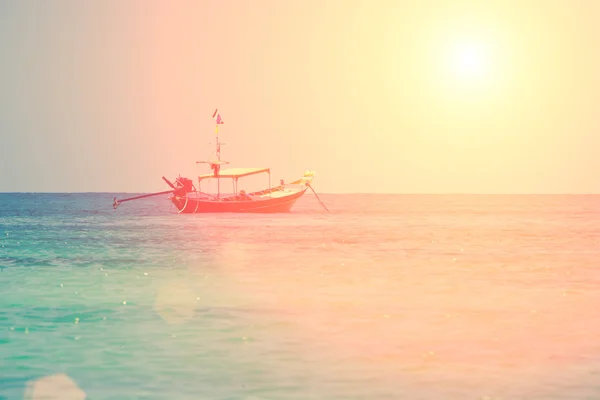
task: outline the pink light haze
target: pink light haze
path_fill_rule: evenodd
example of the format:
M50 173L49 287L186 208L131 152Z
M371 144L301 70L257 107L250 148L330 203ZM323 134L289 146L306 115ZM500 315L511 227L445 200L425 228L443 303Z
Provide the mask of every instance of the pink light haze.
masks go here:
M307 169L316 170L315 188L320 192L486 193L598 193L598 121L595 109L600 91L597 18L600 6L593 2L572 4L556 1L513 2L369 1L287 2L268 0L257 3L241 1L165 2L9 2L2 6L1 52L3 61L0 125L4 141L0 153L0 191L158 191L164 189L160 176L195 176L202 172L194 162L211 153L214 128L211 114L216 107L227 120L218 133L227 144L223 156L237 166L273 168L275 180L293 178Z

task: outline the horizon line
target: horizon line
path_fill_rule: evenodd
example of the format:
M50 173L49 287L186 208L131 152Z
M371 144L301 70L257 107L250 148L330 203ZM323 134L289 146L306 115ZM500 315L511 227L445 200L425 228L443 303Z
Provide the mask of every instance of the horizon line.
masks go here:
M318 194L327 195L404 195L417 196L430 195L434 196L445 195L472 195L485 196L489 195L494 196L512 196L516 195L523 196L569 196L574 195L581 196L600 195L600 193L588 192L563 192L551 193L547 192L531 193L520 193L516 192L506 193L493 193L471 192L385 192L321 192ZM112 195L117 194L149 194L155 192L124 192L116 191L112 192L102 191L70 191L66 192L50 191L0 191L0 194L94 194L99 195L108 194Z

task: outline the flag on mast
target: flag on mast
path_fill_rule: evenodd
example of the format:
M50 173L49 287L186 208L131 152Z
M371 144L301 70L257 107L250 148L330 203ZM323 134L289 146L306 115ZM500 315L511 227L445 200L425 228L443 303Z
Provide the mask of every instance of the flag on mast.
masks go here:
M221 117L219 113L217 108L213 114L212 118L215 119L216 124L223 124L224 122Z
M218 114L218 109L215 109L215 111L212 116L213 119L215 119L216 125L216 134L218 134L218 127L219 125L224 123L219 113Z

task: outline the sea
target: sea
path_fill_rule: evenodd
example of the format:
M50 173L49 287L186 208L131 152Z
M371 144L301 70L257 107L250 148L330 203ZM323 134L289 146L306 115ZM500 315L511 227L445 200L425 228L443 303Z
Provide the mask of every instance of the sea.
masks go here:
M289 213L270 215L236 214L178 214L164 196L125 203L113 210L112 199L128 194L95 193L73 194L0 193L0 399L205 399L209 400L324 399L370 400L383 399L600 399L600 195L380 195L370 194L318 195L331 212L327 212L309 191Z

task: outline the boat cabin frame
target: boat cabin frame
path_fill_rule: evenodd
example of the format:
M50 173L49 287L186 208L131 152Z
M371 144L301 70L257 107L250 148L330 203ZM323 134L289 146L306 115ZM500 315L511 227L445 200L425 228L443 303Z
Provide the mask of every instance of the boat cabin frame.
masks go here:
M202 181L210 179L217 179L217 198L220 198L220 179L232 179L234 197L238 195L238 180L244 177L266 173L268 174L268 189L260 192L252 193L250 194L256 194L271 193L271 168L231 168L220 170L220 166L226 162L221 161L217 163L208 162L213 170L216 171L212 174L206 174L198 176L198 191L202 191L201 186Z

